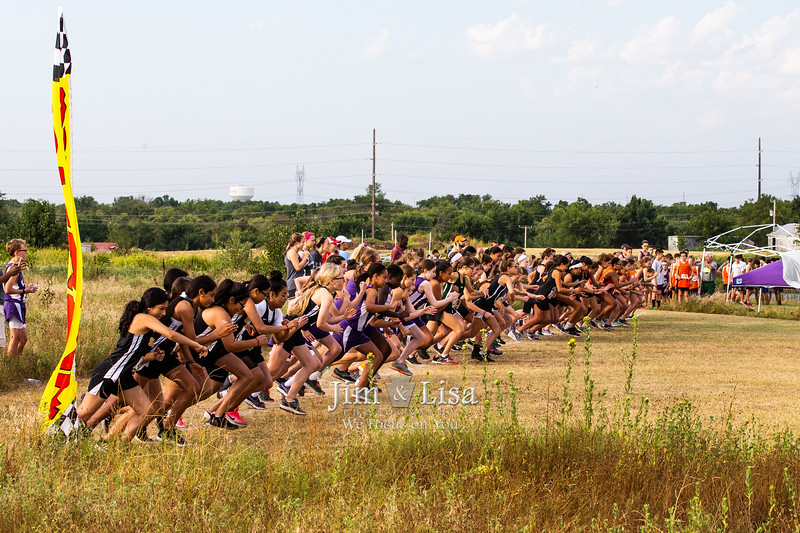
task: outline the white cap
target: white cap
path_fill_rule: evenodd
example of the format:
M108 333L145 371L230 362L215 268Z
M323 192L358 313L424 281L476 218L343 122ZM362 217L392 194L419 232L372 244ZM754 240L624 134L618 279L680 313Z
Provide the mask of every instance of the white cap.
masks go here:
M349 243L354 242L343 235L340 235L336 237L336 240L340 242L341 243Z

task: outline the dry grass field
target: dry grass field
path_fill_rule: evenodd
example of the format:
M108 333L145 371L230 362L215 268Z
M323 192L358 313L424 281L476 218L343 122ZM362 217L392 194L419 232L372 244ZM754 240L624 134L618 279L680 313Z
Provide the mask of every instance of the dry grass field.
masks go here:
M800 479L800 425L795 413L800 391L797 321L651 310L641 312L636 336L632 327L592 334L590 347L580 338L570 352L567 336L555 335L539 341L507 342L497 363L484 366L469 359L459 366L412 366L418 395L423 381L431 382L431 389L475 387L476 405L419 408L419 395L408 410L389 410L387 385L395 372L382 370L381 407L330 411L334 385L327 373L321 380L326 396L307 395L300 401L309 416L297 417L279 410L274 402L264 412L241 408L249 428L227 432L202 425L202 404L186 413L188 448L178 449L155 443L142 445L105 441L99 429L92 437L69 445L43 437L36 429L36 408L43 388L25 384L24 377L47 378L63 346L63 297L54 290L53 297L30 300L30 342L23 360L0 363L0 505L0 531L175 531L341 531L364 528L379 531L717 531L796 530L800 522L800 499L794 490ZM160 273L146 268L87 280L79 354L80 392L84 391L89 370L116 342L115 325L124 302L158 280ZM40 286L58 286L58 275L39 272ZM369 429L394 424L416 429ZM355 419L364 423L364 429L349 428Z

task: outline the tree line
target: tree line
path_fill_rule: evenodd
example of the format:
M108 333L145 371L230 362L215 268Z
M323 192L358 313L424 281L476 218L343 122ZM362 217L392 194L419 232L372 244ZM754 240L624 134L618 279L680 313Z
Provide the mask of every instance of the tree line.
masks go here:
M414 206L388 199L377 184L376 189L376 240L391 241L391 228L410 235L432 235L434 241L449 242L454 234L463 234L482 242L498 241L513 245L524 245L526 228L528 247L591 248L617 247L623 243L637 245L646 239L655 246L666 247L668 235L710 237L739 226L772 223L773 199L777 206L776 222L782 224L800 221L800 199L779 200L767 195L735 207L720 207L712 201L696 204L657 205L647 199L634 196L624 205L611 202L594 205L584 198L552 204L543 194L511 204L486 195L465 194L436 196L420 201ZM300 205L263 201L179 200L169 197L123 196L106 205L89 196L78 197L76 203L81 237L84 242L115 242L122 248L138 248L148 250L184 250L220 248L235 235L238 241L273 248L292 231L313 231L319 235L359 237L371 235L371 186L365 193L352 198ZM8 199L0 192L0 230L4 241L13 237L23 238L34 247L65 246L64 206L34 199L23 202Z

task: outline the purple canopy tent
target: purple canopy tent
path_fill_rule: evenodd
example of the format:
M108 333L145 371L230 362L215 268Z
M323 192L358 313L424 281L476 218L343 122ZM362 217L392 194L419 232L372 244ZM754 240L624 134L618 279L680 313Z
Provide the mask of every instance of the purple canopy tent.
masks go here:
M742 274L733 278L731 285L735 287L752 287L775 288L792 288L791 285L784 280L783 269L783 260L779 260Z

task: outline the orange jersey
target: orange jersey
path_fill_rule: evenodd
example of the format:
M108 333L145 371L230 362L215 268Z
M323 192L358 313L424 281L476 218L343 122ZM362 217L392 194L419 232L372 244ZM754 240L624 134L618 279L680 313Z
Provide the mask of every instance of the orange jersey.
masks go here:
M693 274L691 265L687 262L679 262L674 269L676 272L676 286L679 288L689 289L691 285L691 279Z

